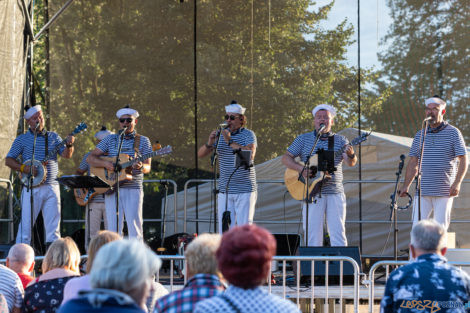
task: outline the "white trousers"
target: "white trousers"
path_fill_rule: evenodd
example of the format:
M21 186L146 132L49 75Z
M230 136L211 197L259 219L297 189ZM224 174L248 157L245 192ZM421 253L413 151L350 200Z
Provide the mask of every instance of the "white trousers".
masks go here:
M59 238L60 238L60 220L61 216L60 211L60 190L59 185L44 184L32 189L33 195L33 202L34 206L33 213L33 226L40 211L42 210L46 235L46 242L52 242ZM30 244L31 238L31 211L30 192L28 192L26 188L23 188L21 196L22 210L21 222L20 222L16 239L16 243L23 243Z
M454 197L444 197L422 196L421 199L421 219L429 219L433 210L434 210L434 219L439 223L447 230L450 224L452 206ZM413 204L413 226L419 221L418 206L418 197L415 197Z
M115 193L105 195L106 216L108 227L107 229L116 232L122 235L123 223L124 218L126 219L129 238L136 238L143 241L143 219L142 215L143 195L143 190L139 189L121 188L119 192L120 193L119 202L119 228L117 228L116 220L116 197Z
M309 209L308 214L308 235L306 232L306 214L307 204L303 202L303 220L304 238L308 236L307 242L307 246L323 246L323 233L325 214L329 233L331 246L347 246L347 241L345 229L346 211L346 198L344 193L338 194L322 194L321 197L316 197L313 203L308 204Z
M90 202L87 207L87 209L89 212L89 218L88 216L88 212L86 212L85 221L85 246L88 247L89 241L95 235L99 232L101 226L101 222L104 218L105 229L108 229L107 224L105 202Z
M252 224L254 216L257 197L257 191L249 193L228 194L228 200L227 209L231 214L231 225L237 225ZM219 233L222 234L222 217L225 211L226 201L226 193L218 193L218 211Z

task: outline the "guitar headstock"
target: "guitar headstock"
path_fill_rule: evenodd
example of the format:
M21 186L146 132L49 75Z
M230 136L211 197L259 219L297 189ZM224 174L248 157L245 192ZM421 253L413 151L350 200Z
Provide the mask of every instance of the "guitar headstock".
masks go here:
M350 144L353 145L357 145L362 142L366 141L368 136L370 135L372 131L367 132L361 133L361 135L352 140Z
M155 151L156 155L163 155L172 153L172 147L169 145L167 145L167 146Z
M86 131L87 127L87 124L83 122L82 122L78 124L72 133L72 135L75 135L82 132L82 131Z

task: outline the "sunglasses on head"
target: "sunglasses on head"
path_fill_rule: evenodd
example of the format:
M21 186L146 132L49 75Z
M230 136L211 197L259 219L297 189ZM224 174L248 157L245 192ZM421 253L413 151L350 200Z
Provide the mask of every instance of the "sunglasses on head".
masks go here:
M131 123L133 120L133 118L121 118L119 119L120 123L123 123L127 121L129 123Z
M237 116L231 115L225 115L225 120L228 120L229 119L233 121L234 120L238 117Z

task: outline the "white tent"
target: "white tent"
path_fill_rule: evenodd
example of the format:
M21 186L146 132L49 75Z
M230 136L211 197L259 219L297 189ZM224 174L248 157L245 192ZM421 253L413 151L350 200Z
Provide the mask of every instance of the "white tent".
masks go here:
M358 221L363 220L362 233L362 251L364 255L393 255L393 226L389 220L390 216L390 196L394 189L396 175L401 153L407 156L412 142L412 138L402 137L379 133L372 133L366 141L362 143L362 219L359 212L359 175L358 164L354 167L343 166L345 189L347 200L347 237L349 246L359 246L361 230ZM255 215L255 222L267 228L273 233L280 233L299 234L303 233L301 222L301 203L291 198L282 182L285 168L281 161L281 156L256 166L258 184L258 198ZM470 187L468 183L463 183L460 198L455 199L451 225L449 231L456 233L457 247L465 248L470 247L470 231L463 221L470 220ZM199 221L199 233L213 231L212 204L212 183L207 183L199 186L199 219L204 221ZM407 249L409 240L411 209L398 212L398 249ZM187 223L185 231L189 233L194 233L196 229L195 196L195 189L194 184L187 192ZM182 232L184 228L184 192L180 191L177 198L178 232ZM357 129L349 128L338 132L351 140L358 135ZM173 220L173 199L169 199L168 203L167 220ZM174 233L173 223L168 223L167 229L168 235ZM401 199L398 205L404 205ZM414 191L414 185L410 190Z

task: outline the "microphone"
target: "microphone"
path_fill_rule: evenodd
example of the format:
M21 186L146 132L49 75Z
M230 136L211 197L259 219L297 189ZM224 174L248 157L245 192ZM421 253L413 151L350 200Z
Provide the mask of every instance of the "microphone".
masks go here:
M125 133L126 129L127 131L128 126L123 126L123 128L119 130L119 135L123 135L121 134Z
M404 154L401 154L400 156L400 160L401 160L399 164L399 170L401 173L401 169L402 170L404 166L404 162L405 158L406 158Z
M224 122L220 124L219 125L220 128L224 128L228 126L228 123L226 122Z
M38 120L36 123L35 130L38 130L40 125L40 123Z
M320 123L320 129L319 127L318 133L321 134L322 132L326 127L326 125L322 123L321 125Z
M424 122L426 122L432 119L434 117L431 116L426 117L423 121Z

